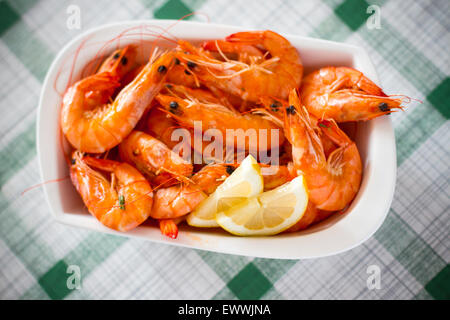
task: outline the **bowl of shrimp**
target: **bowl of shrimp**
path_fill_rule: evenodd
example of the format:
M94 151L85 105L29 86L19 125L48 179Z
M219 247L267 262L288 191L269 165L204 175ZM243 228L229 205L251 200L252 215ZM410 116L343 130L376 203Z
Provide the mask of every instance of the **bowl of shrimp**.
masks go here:
M91 29L71 41L57 55L46 76L40 96L37 126L37 148L44 193L54 218L59 222L75 227L145 239L155 242L231 254L280 259L302 259L328 256L352 249L370 238L381 225L389 210L394 193L396 174L396 157L394 131L388 114L402 108L402 100L395 96L389 96L382 90L374 67L364 49L357 46L292 35L283 35L267 30L248 30L230 26L171 20L121 22ZM199 212L239 174L243 182L252 180L255 194L284 193L287 185L303 181L308 199L296 217L268 231L243 234L256 236L240 237L227 232L213 219L207 220ZM249 138L239 145L236 139L223 139L221 149L236 151L219 157L218 149L207 157L208 142L231 129L257 131L256 139ZM265 140L258 134L276 129L277 135ZM275 161L267 163L262 154ZM198 144L194 138L198 135L203 138Z

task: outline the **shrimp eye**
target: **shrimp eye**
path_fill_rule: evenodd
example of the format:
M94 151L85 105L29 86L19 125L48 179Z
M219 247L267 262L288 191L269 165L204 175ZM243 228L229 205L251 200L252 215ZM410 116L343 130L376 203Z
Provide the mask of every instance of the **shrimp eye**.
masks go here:
M181 110L178 109L179 105L176 101L171 101L169 105L170 109L169 111L173 114L182 114Z
M187 70L183 71L186 73L184 74L191 75L191 73Z
M159 73L163 73L167 71L167 70L166 66L162 65L160 66L159 66L157 70L158 70Z
M71 160L71 164L74 165L75 165L76 161L73 157Z
M120 53L116 53L113 57L113 59L118 59L120 57Z
M294 115L295 113L295 107L292 105L290 105L290 106L286 108L286 112L289 114L290 114Z
M389 105L388 107L387 103L383 103L385 102L381 103L380 103L378 107L380 111L384 112L389 111Z
M189 68L195 68L196 67L196 63L189 61L188 60L187 65Z
M171 84L166 84L165 87L169 89L170 89L174 86Z
M121 61L122 65L126 65L128 61L128 60L125 56L123 57L122 57Z
M179 65L180 64L180 60L177 58L175 58L174 63L175 61L175 65Z
M226 168L226 172L231 175L234 171L235 170L233 166L227 166Z
M279 106L275 103L272 103L270 107L272 111L277 112L279 110Z

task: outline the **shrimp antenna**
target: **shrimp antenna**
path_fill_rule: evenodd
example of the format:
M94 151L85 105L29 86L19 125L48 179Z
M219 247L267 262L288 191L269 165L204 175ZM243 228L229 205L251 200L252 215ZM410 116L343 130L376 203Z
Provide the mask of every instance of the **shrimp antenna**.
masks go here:
M42 186L46 184L53 183L61 182L70 178L70 176L66 176L66 177L50 180L28 187L21 192L20 196L22 196L29 191L33 190L34 189Z

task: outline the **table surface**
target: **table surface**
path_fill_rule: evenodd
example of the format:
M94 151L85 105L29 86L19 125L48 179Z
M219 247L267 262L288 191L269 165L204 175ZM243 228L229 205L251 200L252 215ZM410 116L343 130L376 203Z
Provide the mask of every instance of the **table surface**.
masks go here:
M450 1L332 1L252 1L208 0L56 1L0 1L0 95L1 99L0 138L0 299L335 299L441 299L450 297L450 273L449 164L450 68L449 53L450 37ZM327 258L300 261L251 258L193 250L82 230L58 224L52 219L41 189L36 188L21 194L26 188L40 183L35 144L36 111L41 85L52 59L67 42L85 30L106 23L132 19L178 18L193 11L202 13L190 18L194 21L206 21L308 36L355 44L366 48L378 71L383 86L389 94L401 93L422 101L410 103L406 110L393 115L397 143L398 177L394 200L388 216L383 225L371 239L351 251ZM81 20L81 29L68 29L68 20L79 9ZM374 28L378 12L381 18L379 28ZM78 269L81 277L80 287L76 282Z

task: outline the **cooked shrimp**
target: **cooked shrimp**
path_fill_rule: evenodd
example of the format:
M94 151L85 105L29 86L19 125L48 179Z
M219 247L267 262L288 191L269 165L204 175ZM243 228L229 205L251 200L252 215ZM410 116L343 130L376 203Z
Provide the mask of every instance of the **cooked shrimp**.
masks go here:
M167 83L164 90L161 92L164 94L185 99L190 101L194 101L206 104L220 104L228 108L233 111L236 111L234 107L228 99L226 94L220 90L213 87L209 90L202 89L198 88L191 88L181 85L175 85Z
M179 126L175 120L166 113L162 111L157 108L152 108L148 115L146 132L162 142L168 147L172 150L180 142L172 140L172 134Z
M333 211L329 211L321 210L317 210L317 214L313 222L313 224L316 224L326 219L337 212Z
M261 165L261 173L263 177L264 185L264 191L271 190L288 182L295 178L288 166L280 165Z
M98 73L108 72L119 77L123 77L135 67L136 65L137 47L134 45L129 45L115 51L103 61L97 72Z
M310 113L321 119L333 119L338 122L368 120L382 115L391 113L396 109L401 108L401 99L389 97L374 83L360 72L352 68L344 67L327 67L314 71L303 79L300 91L302 101Z
M168 146L172 151L179 143L179 141L172 139L172 135L180 126L171 116L157 108L152 108L147 117L147 126L146 131ZM168 83L166 83L162 91L167 94L176 96L180 96L184 98L193 97L203 102L213 102L218 103L219 101L213 94L206 90L194 88L190 88L183 85L179 85ZM190 148L194 146L193 140L194 136L193 130L190 128L183 128L189 131L189 139L186 139L186 146L180 149L181 152L186 148Z
M240 61L230 60L224 57L225 61L218 60L196 49L188 54L182 52L176 53L180 60L190 62L192 66L191 70L198 77L200 81L217 87L224 91L240 97L247 101L257 102L260 96L267 95L287 99L290 90L300 86L303 72L303 68L299 53L290 43L287 39L272 31L253 31L249 32L238 32L227 37L225 41L235 44L237 49L247 47L239 45L259 46L268 51L264 59L257 59L249 64Z
M327 211L318 209L310 200L305 212L301 219L293 226L286 231L289 232L294 232L306 229L310 226L318 223L324 220L337 212L333 211Z
M113 87L100 91L90 91L86 93L85 108L89 110L103 104L108 103L115 92L129 83L130 81L127 82L127 76L136 64L137 47L130 45L115 51L103 61L102 65L99 68L96 73L99 74L106 72L112 75L117 76L120 82L117 87Z
M193 100L183 99L171 96L167 96L159 94L156 98L163 108L183 126L193 128L196 121L200 121L202 126L202 132L208 134L208 129L217 129L222 135L223 140L225 140L227 130L233 129L236 134L239 129L244 134L254 133L255 139L249 139L245 142L245 146L237 146L249 150L265 150L277 147L283 143L284 139L283 133L278 126L258 115L248 114L242 114L232 111L226 107L218 104L206 104ZM271 136L274 132L271 130L278 130L278 140L272 141ZM235 147L237 138L233 142ZM267 131L260 131L263 129Z
M73 153L72 164L70 168L70 175L73 183L82 198L90 213L98 219L101 223L110 228L120 231L128 231L138 226L148 218L152 209L153 199L153 194L152 189L149 184L139 171L130 165L125 163L88 157L82 157L80 152L77 151ZM99 169L103 171L111 173L111 180L107 179L105 176L94 169Z
M315 205L310 201L309 201L305 212L300 220L294 225L287 230L287 232L294 232L308 228L311 224L313 224L317 216L319 211Z
M81 80L68 89L64 96L61 114L61 127L68 141L77 149L83 152L96 153L102 153L117 145L131 132L156 94L160 91L168 71L173 63L173 54L167 52L154 62L150 61L136 78L118 94L113 103L98 106L94 109L86 110L85 105L85 92L109 90L119 85L117 76L109 73L96 74Z
M240 111L246 111L246 107L247 103L237 96L235 96L218 88L213 85L207 86L209 85L205 84L204 85L218 100L219 98L219 104L221 104L229 108L230 110L235 111L239 110Z
M178 84L186 86L186 87L195 88L199 87L199 84L197 80L192 74L185 66L180 64L179 60L176 60L176 64L175 65L171 70L167 77L167 81L170 83L174 84Z
M140 131L133 131L119 146L119 154L123 160L134 165L143 173L152 180L153 183L158 184L165 182L170 179L171 181L176 182L173 178L180 178L190 176L193 169L192 165L170 149L163 143L150 135Z
M205 166L199 171L193 175L190 182L163 189L157 191L155 199L155 204L153 209L155 217L164 217L164 219L180 217L190 212L202 201L210 194L214 192L217 187L232 173L234 169L231 165L219 164L210 164ZM178 221L162 220L164 223L163 227L160 221L160 227L163 234L170 236L175 234L175 228Z
M189 213L201 202L208 196L196 186L189 183L182 183L177 185L165 188L158 189L155 194L153 207L150 216L156 219L170 219L183 216Z
M194 99L204 103L220 103L220 100L213 94L210 91L198 88L190 88L186 86L182 85L167 83L162 93L185 99Z
M230 165L212 163L205 166L199 171L192 176L192 182L208 195L214 192L219 185L234 171L234 167Z
M147 123L147 127L146 131L165 144L173 151L180 155L184 159L188 160L190 155L192 161L192 157L195 157L195 153L202 155L204 149L208 146L210 142L201 140L196 145L195 140L195 134L193 128L185 128L180 126L171 116L157 108L151 110L148 116Z
M293 168L296 174L303 173L309 190L309 198L320 210L335 211L345 208L353 199L359 190L362 172L362 165L358 150L354 142L350 140L334 121L323 120L319 122L319 129L339 147L326 158L321 141L311 125L306 109L301 108L299 99L296 90L293 90L289 97L290 106L287 110L285 129L286 136L292 145Z
M143 69L145 66L145 64L141 65L140 65L132 69L128 72L126 73L121 82L122 86L125 86L132 82L139 74Z

